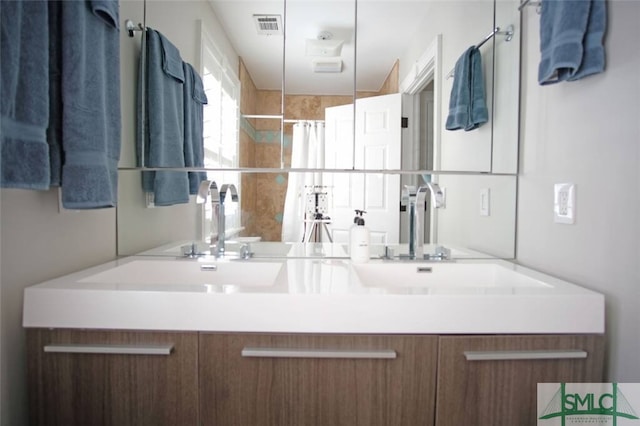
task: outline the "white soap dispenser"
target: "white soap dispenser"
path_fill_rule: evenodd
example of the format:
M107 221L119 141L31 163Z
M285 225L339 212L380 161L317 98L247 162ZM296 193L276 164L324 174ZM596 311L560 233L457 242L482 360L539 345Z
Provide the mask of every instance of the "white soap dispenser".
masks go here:
M350 257L353 262L360 263L369 261L370 257L370 234L369 229L365 226L365 222L363 216L366 212L362 210L355 210L356 214L354 218L354 224L350 231Z

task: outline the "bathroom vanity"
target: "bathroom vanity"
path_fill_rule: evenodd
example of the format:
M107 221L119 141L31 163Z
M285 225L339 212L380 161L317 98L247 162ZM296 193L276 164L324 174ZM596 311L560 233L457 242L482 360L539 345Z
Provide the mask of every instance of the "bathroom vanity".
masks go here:
M537 382L602 381L604 358L604 296L507 262L491 260L444 263L374 261L359 265L340 259L261 259L230 261L134 256L49 281L25 290L24 325L27 329L31 424L196 425L535 425Z

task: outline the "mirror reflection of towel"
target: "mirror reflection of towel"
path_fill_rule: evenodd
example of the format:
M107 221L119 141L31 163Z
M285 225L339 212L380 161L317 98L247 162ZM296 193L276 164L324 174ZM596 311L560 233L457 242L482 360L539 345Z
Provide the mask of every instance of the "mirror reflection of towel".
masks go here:
M142 70L146 70L146 114L143 128L147 134L142 135L139 128L137 133L138 155L139 159L144 143L144 164L148 167L170 167L181 168L185 167L184 152L184 115L183 104L184 100L183 85L185 80L182 60L178 49L158 31L147 28L147 66L141 65ZM142 185L145 192L154 193L154 205L159 206L166 206L189 203L189 182L187 172L177 171L144 171L142 175Z
M452 87L449 105L449 113L445 126L447 130L457 130L462 129L469 131L477 128L488 121L488 112L486 104L482 67L481 52L474 46L470 46L457 61L454 70L454 82Z
M201 78L191 64L183 62L183 66L185 78L183 87L184 91L184 154L186 167L204 167L203 117L203 105L208 103ZM189 184L189 194L197 194L201 182L207 179L206 172L188 172Z

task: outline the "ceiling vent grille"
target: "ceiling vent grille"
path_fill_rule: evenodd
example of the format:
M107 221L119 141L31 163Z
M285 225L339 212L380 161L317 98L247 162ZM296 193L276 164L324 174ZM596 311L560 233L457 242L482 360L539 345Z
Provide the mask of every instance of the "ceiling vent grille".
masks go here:
M257 31L259 35L282 35L282 24L280 15L253 15L254 20L256 24Z

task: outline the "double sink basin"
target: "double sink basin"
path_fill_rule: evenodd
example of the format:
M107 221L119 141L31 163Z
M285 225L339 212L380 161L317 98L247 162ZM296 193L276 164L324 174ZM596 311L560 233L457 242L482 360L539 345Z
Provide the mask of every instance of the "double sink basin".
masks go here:
M365 263L354 263L347 259L325 258L271 258L239 260L205 258L189 259L165 256L131 256L29 287L25 290L23 325L27 327L236 332L332 333L471 334L604 333L604 295L512 263L500 260L457 260L453 262L393 261L375 260Z
M81 283L124 284L158 286L166 285L205 286L210 285L248 287L269 287L286 284L287 262L296 262L283 260L208 260L204 258L196 260L154 259L141 258L87 277L80 279ZM368 263L352 264L347 261L340 262L334 261L334 265L340 264L350 272L349 280L351 284L368 287L391 288L470 288L547 288L551 285L495 263L413 262L373 261Z

